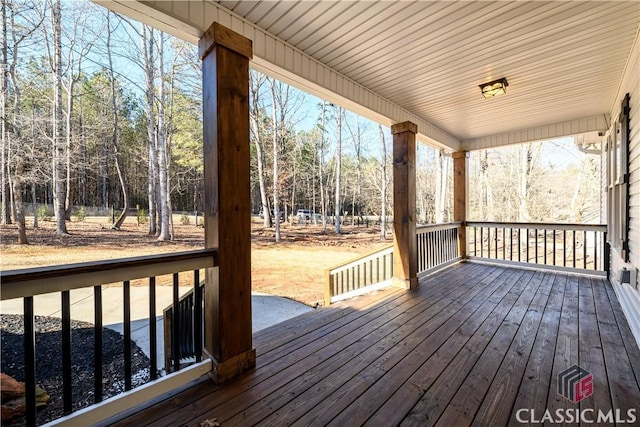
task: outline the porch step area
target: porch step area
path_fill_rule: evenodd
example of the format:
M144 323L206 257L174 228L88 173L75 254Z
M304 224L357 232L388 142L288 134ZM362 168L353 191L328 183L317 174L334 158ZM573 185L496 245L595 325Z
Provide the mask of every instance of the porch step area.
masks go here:
M530 270L470 263L459 264L421 280L421 286L415 291L390 290L344 302L303 315L256 333L254 341L258 356L256 368L220 387L207 381L125 419L114 425L197 426L214 419L223 426L284 425L387 426L391 425L492 426L518 425L520 421L535 423L549 412L557 422L556 409L568 417L582 410L586 420L619 415L618 421L640 416L640 353L608 280L553 271ZM558 388L559 381L565 377L573 388ZM564 373L575 365L581 368L574 377Z

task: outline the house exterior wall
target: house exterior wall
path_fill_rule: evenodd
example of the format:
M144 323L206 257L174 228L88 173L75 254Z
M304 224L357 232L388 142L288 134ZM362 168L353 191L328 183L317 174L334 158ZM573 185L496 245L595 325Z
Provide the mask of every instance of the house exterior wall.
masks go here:
M621 256L621 248L613 246L611 252L611 278L618 297L638 343L640 343L640 285L638 281L639 274L636 274L635 283L627 284L619 284L620 274L623 267L637 271L640 267L640 32L636 37L632 51L614 104L611 109L611 115L612 121L620 115L620 104L626 93L630 93L630 144L629 157L630 187L629 192L630 196L629 247L630 262L626 264ZM606 211L607 197L606 188L603 188L603 211ZM603 171L606 171L606 154L603 152ZM607 224L612 220L607 217ZM606 184L606 179L602 181Z

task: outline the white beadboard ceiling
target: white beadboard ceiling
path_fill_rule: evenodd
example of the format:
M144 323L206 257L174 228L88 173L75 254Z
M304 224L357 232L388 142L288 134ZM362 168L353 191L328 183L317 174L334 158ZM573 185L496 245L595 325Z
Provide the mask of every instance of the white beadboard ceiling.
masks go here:
M430 123L460 141L470 140L558 123L607 115L615 103L620 81L640 24L640 1L385 1L206 1L205 6L215 5L230 11L244 22L259 28L283 41L356 83ZM489 99L482 98L478 85L505 76L509 83L506 96ZM173 16L193 16L193 10L181 12L180 8L195 8L191 2L170 2ZM153 8L164 2L144 1L140 3ZM194 27L208 27L210 22L193 22Z

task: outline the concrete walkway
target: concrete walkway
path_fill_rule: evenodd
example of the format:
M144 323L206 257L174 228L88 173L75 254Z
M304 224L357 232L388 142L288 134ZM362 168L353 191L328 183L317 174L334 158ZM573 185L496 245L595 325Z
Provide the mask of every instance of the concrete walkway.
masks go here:
M253 293L252 298L252 331L255 332L314 309L300 303L284 298L265 294ZM149 358L150 353L149 326L148 320L149 310L148 287L131 286L131 322L132 338ZM102 291L103 307L103 326L123 334L123 312L122 308L123 294L122 287L116 286L105 286ZM94 324L93 288L83 288L70 291L71 309L71 319ZM172 303L172 286L156 286L156 326L158 349L158 369L164 369L163 322L162 312L165 308ZM61 317L61 297L59 293L34 296L34 311L37 316ZM15 299L0 302L0 314L23 314L23 304L22 299ZM191 287L186 286L179 289L181 295L187 292Z

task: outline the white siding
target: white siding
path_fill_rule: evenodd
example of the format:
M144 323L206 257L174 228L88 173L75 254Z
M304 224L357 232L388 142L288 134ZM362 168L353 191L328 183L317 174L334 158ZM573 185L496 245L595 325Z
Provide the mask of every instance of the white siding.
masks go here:
M617 118L620 112L620 102L626 93L630 93L630 238L630 265L626 266L640 270L640 34L637 34L634 46L615 102L611 109L611 118ZM628 302L640 300L640 292L637 283L630 286L616 286L620 301L637 339L640 344L640 306ZM612 253L612 278L617 279L621 269L624 265L619 255L619 249L613 248Z

